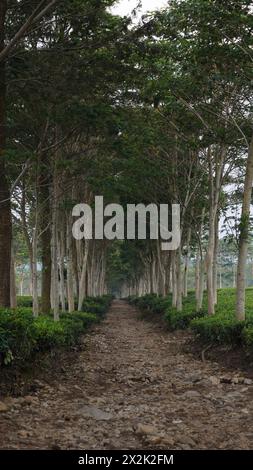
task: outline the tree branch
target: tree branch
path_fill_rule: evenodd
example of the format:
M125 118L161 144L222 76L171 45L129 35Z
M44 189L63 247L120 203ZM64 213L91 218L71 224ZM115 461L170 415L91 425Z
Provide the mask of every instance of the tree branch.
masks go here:
M14 47L25 34L27 32L31 25L40 20L54 5L57 1L58 0L51 0L48 5L47 4L44 8L45 0L42 0L30 16L15 35L4 48L0 53L0 62L4 61Z

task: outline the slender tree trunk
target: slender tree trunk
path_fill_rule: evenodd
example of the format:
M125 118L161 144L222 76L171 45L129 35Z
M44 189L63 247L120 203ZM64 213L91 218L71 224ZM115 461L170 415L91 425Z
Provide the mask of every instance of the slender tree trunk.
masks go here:
M202 241L203 230L205 215L205 208L202 209L201 222L199 234L199 239L197 255L196 264L196 307L198 313L202 308L203 302L204 285L205 275L205 261L203 256Z
M219 238L219 217L217 212L215 220L215 242L214 247L213 266L213 282L214 298L214 302L216 306L217 304L218 299L217 297L217 293L218 273L218 265L217 267L218 262L218 258Z
M64 263L65 255L65 244L64 229L64 225L62 224L58 239L59 253L59 265L60 285L60 297L61 309L64 313L66 311L65 296L65 274L64 276L65 270L65 261Z
M23 296L23 292L24 278L24 272L21 273L20 284L20 294L21 298Z
M39 313L39 309L38 288L38 282L37 261L37 257L38 235L38 231L37 222L36 220L34 231L32 249L32 254L33 252L32 259L32 286L33 308L33 315L34 317L38 317ZM36 210L37 212L37 207Z
M158 275L159 279L158 288L158 293L164 297L166 294L166 286L165 271L164 266L162 262L161 255L161 251L160 242L161 241L157 240L157 256L158 264L157 262L158 268Z
M41 244L42 277L41 296L41 310L42 314L46 314L50 311L51 305L50 297L51 287L51 271L52 267L51 250L51 218L50 195L50 180L47 174L46 176L44 172L48 172L48 168L46 166L40 179L40 203L41 219L40 226L41 234L40 238Z
M68 305L68 311L71 312L75 310L74 299L74 280L73 259L73 243L72 239L71 220L71 216L67 217L67 232L66 236L67 246L67 283Z
M195 272L195 295L196 303L198 303L199 296L200 292L200 249L198 248L196 257Z
M233 288L236 288L236 280L237 270L235 262L233 264Z
M244 186L243 202L242 209L240 227L239 250L238 256L237 279L237 288L236 311L236 315L237 319L241 321L245 320L245 299L246 277L246 266L248 250L248 243L250 223L250 209L252 193L253 175L253 136L252 138L249 149L247 162L245 179Z
M180 246L177 252L177 262L176 266L177 270L177 304L176 304L178 313L179 312L181 312L183 307L182 300L183 289L182 282L182 278L181 259L181 246Z
M51 252L51 230L49 226L42 234L41 237L42 262L42 281L41 304L41 313L45 314L49 313L51 305L50 299L51 285L51 271L52 267Z
M197 302L197 310L198 312L202 309L203 305L204 286L205 276L205 263L204 259L201 259L200 264L200 269L199 288L199 294Z
M85 240L84 251L81 275L79 285L79 292L78 307L78 311L82 311L82 305L85 297L86 289L86 282L87 266L89 250L89 240ZM93 288L94 290L94 285L95 281L93 284Z
M10 280L10 284L11 290L10 288L11 294L10 298L11 302L11 308L16 308L17 306L16 284L16 279L15 260L15 255L14 250L13 243L12 241L11 254L11 267Z
M6 111L5 100L6 96L5 73L5 61L0 62L0 307L10 307L10 280L11 258L11 247L12 231L11 214L10 193L6 176L5 158L6 142ZM0 52L4 49L5 27L5 20L7 5L7 0L1 0L0 5Z
M214 292L213 283L213 261L214 239L214 234L212 229L210 229L209 232L209 244L207 253L206 257L207 275L207 284L208 306L208 314L212 316L215 312ZM211 220L210 223L212 223Z
M154 293L153 275L153 259L151 258L149 266L149 270L150 284L150 293Z
M226 147L222 146L213 150L209 146L208 153L209 175L209 232L208 247L206 257L207 281L208 310L208 315L213 315L215 311L214 280L213 276L214 272L213 268L214 262L215 238L216 219L218 210L220 195L226 152ZM214 171L212 152L214 152L215 162L215 169Z
M183 288L183 293L184 297L187 297L188 295L188 274L189 268L190 252L191 234L191 228L188 229L187 238L186 252L185 261L184 273Z
M176 253L174 250L172 253L172 307L175 308L176 308L177 304L177 293L178 295L177 286L177 272L176 257Z
M54 321L59 321L59 283L58 260L58 201L58 179L57 175L56 162L54 162L54 167L53 190L53 196L52 219L52 294L54 317Z

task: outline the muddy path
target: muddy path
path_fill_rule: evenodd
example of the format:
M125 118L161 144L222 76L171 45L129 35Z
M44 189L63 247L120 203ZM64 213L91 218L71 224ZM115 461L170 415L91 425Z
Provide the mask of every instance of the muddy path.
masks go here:
M66 367L48 380L37 380L34 393L20 398L0 397L0 448L5 449L188 449L253 449L253 385L251 380L237 372L231 373L215 362L203 362L190 354L184 353L185 336L166 332L157 325L140 320L139 312L122 301L114 301L105 321L84 337L82 349Z

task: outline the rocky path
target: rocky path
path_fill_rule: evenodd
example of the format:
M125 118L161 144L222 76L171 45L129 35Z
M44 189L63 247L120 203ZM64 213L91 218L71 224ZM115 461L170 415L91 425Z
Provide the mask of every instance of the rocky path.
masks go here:
M253 449L253 382L237 373L230 374L217 364L209 362L204 363L183 352L184 335L175 335L140 319L137 311L123 302L115 301L105 321L84 338L84 346L75 363L67 365L65 370L49 381L37 381L36 390L33 395L20 398L0 398L0 448L15 449L192 449Z

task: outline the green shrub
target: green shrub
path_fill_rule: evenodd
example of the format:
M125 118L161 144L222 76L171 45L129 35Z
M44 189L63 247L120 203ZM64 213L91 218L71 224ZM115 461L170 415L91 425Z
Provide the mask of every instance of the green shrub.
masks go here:
M1 362L5 363L9 362L10 357L15 356L18 360L22 358L27 359L30 355L36 342L35 337L35 332L31 309L24 308L15 310L9 309L0 309L0 350Z
M86 297L82 305L82 311L96 314L102 316L105 314L108 309L110 305L112 300L112 296L108 295L104 295L106 296L96 297Z
M191 328L196 337L207 343L235 345L243 345L253 353L253 288L246 288L246 322L238 322L235 318L236 292L234 288L218 289L218 303L215 309L217 313L213 316L208 316L207 301L207 292L204 293L203 306L201 312L196 312L196 303L194 290L189 292L187 298L183 298L183 308L182 312L177 312L176 309L171 307L172 303L172 297L170 293L165 299L154 294L149 294L139 298L135 296L128 297L130 304L134 305L145 313L156 313L159 315L163 315L168 325L171 330Z
M54 322L53 318L46 316L41 316L34 320L35 325L36 351L42 351L50 349L54 347L64 346L67 342L67 336L66 327L64 321Z
M81 321L84 329L95 323L99 323L99 319L97 315L93 313L81 312L73 312L71 313L62 313L60 317L61 317L61 319L67 320L71 319L71 321Z
M17 303L18 307L20 307L31 308L33 305L33 301L31 296L18 296L17 299Z
M55 347L68 347L77 343L82 333L91 325L99 321L110 305L112 299L111 295L98 298L89 298L85 300L86 312L61 313L59 322L54 322L52 314L46 315L42 315L37 318L33 318L31 308L5 309L0 309L0 364L8 364L13 361L18 362L25 362L34 352L50 350Z
M224 318L219 315L215 315L199 319L196 319L191 322L191 328L198 338L208 343L226 344L233 345L238 345L242 344L242 333L245 323L232 318Z
M168 298L161 297L156 295L157 294L148 294L144 296L139 298L137 297L130 297L128 300L131 304L136 306L141 310L146 313L149 312L153 314L162 314L164 313L169 302Z
M181 312L177 312L176 309L169 309L166 311L165 318L166 322L167 320L168 325L171 330L182 329L187 329L190 325L192 320L196 318L200 318L206 315L207 314L203 311L197 312L191 309L189 310L191 311L184 310Z

